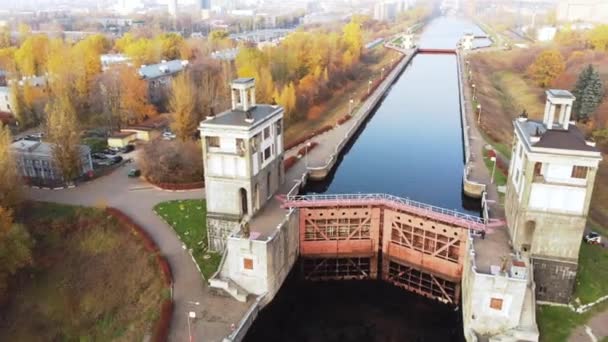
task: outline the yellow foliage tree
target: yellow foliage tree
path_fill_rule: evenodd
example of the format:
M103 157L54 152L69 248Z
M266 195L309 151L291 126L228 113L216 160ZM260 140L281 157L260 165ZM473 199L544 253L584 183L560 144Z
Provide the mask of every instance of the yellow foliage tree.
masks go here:
M47 119L47 135L50 142L53 143L52 151L54 162L61 173L62 177L65 182L71 182L79 175L81 167L80 156L80 128L75 108L69 93L64 93L60 94L56 93L50 102L46 105Z
M148 86L145 80L142 80L138 75L137 70L133 67L127 66L123 66L120 72L120 82L121 86L120 99L120 120L123 125L139 123L147 118L157 114L155 108L148 102Z
M565 62L561 54L558 50L545 50L537 57L533 64L528 67L527 73L540 87L547 87L560 75L565 71Z
M47 36L43 34L35 34L27 37L21 45L14 55L16 65L21 75L28 76L41 75L46 68L49 45L49 40Z
M361 25L359 22L354 19L350 19L352 20L343 28L343 38L344 42L348 49L351 53L354 61L358 61L360 57L363 45L363 41Z
M588 33L588 39L594 49L600 51L608 51L608 24L603 25L598 25Z
M183 72L173 80L172 87L172 91L169 102L169 107L173 114L173 122L171 125L172 130L181 141L192 139L198 127L199 119L195 109L196 101L196 91L192 80L187 72Z
M296 104L296 96L294 83L290 82L287 86L283 87L281 93L277 102L284 108L286 120L291 121L295 119L294 114L295 116Z
M15 207L21 201L21 185L20 178L17 172L17 166L12 153L11 150L12 137L9 128L2 125L0 125L0 160L2 161L0 164L0 207L9 208Z

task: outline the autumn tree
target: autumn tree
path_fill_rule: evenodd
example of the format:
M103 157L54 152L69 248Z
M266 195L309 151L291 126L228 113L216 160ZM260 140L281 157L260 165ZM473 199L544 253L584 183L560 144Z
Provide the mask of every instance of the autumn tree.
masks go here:
M15 52L14 57L17 68L21 75L28 76L41 75L46 70L47 58L49 50L49 40L47 36L43 34L37 34L28 36L18 49Z
M361 25L359 21L353 18L348 24L344 26L343 31L343 37L344 43L349 51L352 55L354 60L358 61L360 57L363 44Z
M186 72L183 72L173 79L172 86L172 90L169 102L169 107L173 114L173 122L171 125L172 130L181 141L185 141L192 138L196 132L199 120L195 110L196 100L196 92L190 75Z
M11 44L11 39L10 32L9 28L5 26L5 27L0 28L0 49L10 48Z
M236 58L237 73L239 77L252 77L256 79L256 99L261 103L268 103L272 100L272 96L274 85L271 72L270 73L269 61L266 55L261 51L255 47L251 46L242 46Z
M11 152L12 137L9 128L2 125L0 125L0 203L0 207L8 208L12 208L20 202L21 196L21 184L17 169L17 165Z
M33 262L31 249L33 245L33 241L25 227L14 223L12 210L5 207L0 207L0 299L6 294L8 278L24 267L29 266Z
M147 82L139 77L137 70L133 67L124 65L120 67L120 106L120 121L122 125L127 125L139 123L147 118L157 114L155 108L149 103L148 92L148 86Z
M540 86L544 88L549 86L556 78L564 72L565 68L565 62L561 54L558 50L545 50L537 57L533 64L530 65L527 71L528 75Z
M603 25L599 25L590 31L587 36L589 41L591 45L595 50L602 51L608 51L608 24Z
M598 71L594 69L592 65L588 65L579 75L578 79L572 92L577 99L574 103L572 109L578 120L586 120L596 110L603 100L604 92L604 88Z
M277 103L281 105L284 109L287 121L292 121L296 118L294 116L296 108L296 98L295 87L293 83L289 83L288 85L284 87L278 96Z
M55 93L53 99L46 105L47 119L47 134L49 142L53 144L52 151L54 163L61 174L64 181L69 182L78 176L81 168L80 159L80 130L77 115L69 93Z

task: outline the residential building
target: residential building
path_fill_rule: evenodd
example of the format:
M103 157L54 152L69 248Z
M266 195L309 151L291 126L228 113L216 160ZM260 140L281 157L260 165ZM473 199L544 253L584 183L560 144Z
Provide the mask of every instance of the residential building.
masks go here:
M122 64L126 64L130 63L131 59L127 56L123 54L104 54L100 56L101 66L102 64L102 70L105 71L111 67L113 65Z
M64 180L60 170L56 167L53 155L53 144L44 142L23 140L19 140L11 144L11 151L15 158L19 171L24 178L39 181L53 183L62 183L69 180ZM80 145L80 169L79 174L84 175L93 170L90 149L87 145Z
M608 22L608 1L602 0L560 0L557 7L557 20L569 22L578 21L604 23Z
M237 231L257 213L279 188L284 179L283 158L283 108L279 106L255 103L255 80L251 78L240 78L232 81L232 108L216 116L209 117L199 125L202 144L203 161L205 172L205 188L207 203L207 221L209 245L211 250L220 251L224 249L227 236Z
M148 82L148 90L150 101L155 104L159 104L165 100L167 94L167 90L170 89L172 78L177 74L186 68L188 64L188 60L173 60L169 61L161 61L161 63L150 65L142 65L139 70L139 73L142 78Z
M386 0L376 3L374 6L374 10L373 17L375 20L386 21L391 20L395 20L398 14L408 9L408 4L406 1L398 0Z
M558 302L565 303L569 302L573 289L578 265L579 250L587 219L595 178L602 155L593 142L586 140L584 134L570 121L572 105L575 98L569 91L551 89L546 92L547 98L543 121L538 121L520 117L514 123L514 139L505 202L506 217L513 246L515 251L531 258L536 285L536 298L541 301Z

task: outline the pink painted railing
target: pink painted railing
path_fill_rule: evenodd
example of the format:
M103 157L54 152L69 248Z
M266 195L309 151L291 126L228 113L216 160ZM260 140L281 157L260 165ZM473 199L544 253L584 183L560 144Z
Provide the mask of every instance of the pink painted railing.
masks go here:
M356 194L288 195L279 197L284 208L307 207L328 207L381 205L405 211L406 212L426 217L465 228L476 230L484 230L491 227L498 227L504 225L504 221L500 220L489 220L476 216L427 204L409 199L387 194L378 193L374 194Z

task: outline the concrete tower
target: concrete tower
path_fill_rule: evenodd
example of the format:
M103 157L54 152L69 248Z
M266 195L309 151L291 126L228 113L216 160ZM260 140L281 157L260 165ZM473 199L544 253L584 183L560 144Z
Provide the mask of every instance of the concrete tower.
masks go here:
M255 104L255 82L253 78L240 78L231 82L232 108L216 116L209 117L199 125L202 143L207 209L207 221L209 245L213 251L223 251L228 235L237 231L272 197L284 180L283 157L283 108L279 106Z
M531 256L536 284L536 295L538 300L564 303L569 301L573 289L578 263L578 256L583 233L587 219L594 182L601 154L593 142L587 141L582 133L570 120L572 105L575 98L570 92L563 90L548 90L543 122L520 117L514 123L514 140L508 180L505 204L507 221L514 250Z

